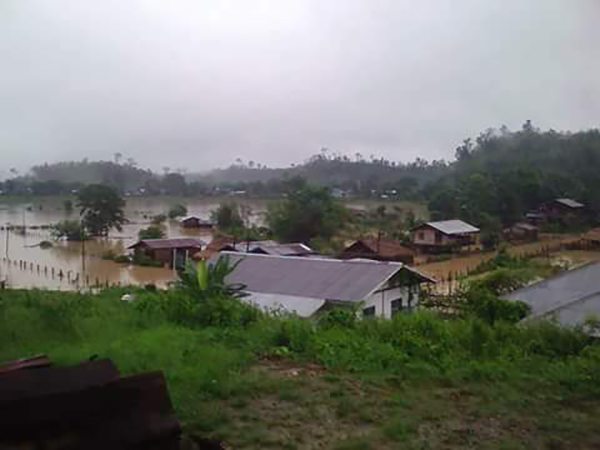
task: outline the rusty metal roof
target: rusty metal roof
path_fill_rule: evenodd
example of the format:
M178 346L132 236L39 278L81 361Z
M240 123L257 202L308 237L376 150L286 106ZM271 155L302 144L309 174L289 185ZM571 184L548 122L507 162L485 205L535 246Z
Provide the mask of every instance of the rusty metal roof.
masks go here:
M164 249L189 248L195 248L200 249L204 244L204 242L198 239L186 238L175 238L173 239L151 239L141 240L129 246L128 249L135 248L141 246L145 246L153 250Z
M373 238L364 239L358 240L354 242L343 251L352 253L352 247L362 244L369 249L375 254L385 257L392 258L400 256L413 256L415 251L403 245L400 241Z
M241 261L227 279L228 283L240 283L246 286L248 292L264 293L338 301L361 301L395 274L403 270L409 271L422 282L432 280L401 263L366 260L345 260L279 256L229 252L221 252L210 260L214 261L222 255L226 255L234 263Z

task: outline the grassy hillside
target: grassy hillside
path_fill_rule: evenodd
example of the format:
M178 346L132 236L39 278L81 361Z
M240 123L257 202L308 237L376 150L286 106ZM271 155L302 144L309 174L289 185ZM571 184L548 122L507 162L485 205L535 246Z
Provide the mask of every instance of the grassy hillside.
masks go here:
M393 321L355 321L350 314L336 313L317 323L291 318L265 317L228 302L212 302L195 309L196 314L189 317L191 299L176 291L165 293L137 291L138 300L124 305L118 300L123 291L110 290L94 295L23 291L0 291L0 361L45 352L58 363L69 364L97 355L114 359L125 374L161 368L166 373L171 395L187 435L215 436L226 440L232 448L365 449L400 448L486 448L493 449L532 448L596 448L600 442L600 345L581 334L545 325L520 328L503 322L492 326L471 318L448 321L428 312L397 316Z

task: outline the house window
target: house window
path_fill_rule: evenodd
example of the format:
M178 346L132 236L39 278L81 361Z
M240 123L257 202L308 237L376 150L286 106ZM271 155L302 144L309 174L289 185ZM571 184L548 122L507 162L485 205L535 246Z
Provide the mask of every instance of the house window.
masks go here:
M391 314L393 318L397 313L401 312L402 308L402 299L400 298L391 301Z
M442 234L438 232L436 232L435 235L435 242L436 244L440 244L442 241Z
M375 306L369 306L371 307L364 308L363 311L363 317L366 318L370 318L375 316L375 311L376 313Z
M423 241L425 238L425 234L422 230L420 233L419 231L417 235L418 239L418 240Z

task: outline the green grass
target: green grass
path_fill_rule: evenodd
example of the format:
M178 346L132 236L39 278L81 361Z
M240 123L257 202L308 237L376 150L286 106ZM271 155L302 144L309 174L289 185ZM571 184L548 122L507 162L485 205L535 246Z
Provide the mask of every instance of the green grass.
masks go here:
M444 320L428 312L400 316L392 321L357 321L341 326L329 321L318 323L292 318L273 318L257 315L242 326L228 319L240 313L233 308L202 309L204 317L184 321L176 314L190 314L176 305L183 294L134 291L139 299L131 303L119 302L123 290L107 290L96 295L10 290L0 292L0 361L46 352L58 364L73 364L95 355L113 359L124 374L163 369L177 414L187 433L226 439L233 448L466 448L592 448L599 443L596 432L600 423L600 345L580 333L545 324L520 327L500 322L492 326L475 319ZM219 321L209 316L219 313Z

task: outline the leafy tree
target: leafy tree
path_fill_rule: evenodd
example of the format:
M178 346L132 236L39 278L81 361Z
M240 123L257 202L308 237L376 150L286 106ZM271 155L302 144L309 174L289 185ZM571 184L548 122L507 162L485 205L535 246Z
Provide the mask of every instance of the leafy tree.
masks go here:
M186 206L181 204L178 204L171 207L168 213L168 215L170 219L175 219L186 215L188 211Z
M333 198L327 188L315 187L304 185L300 189L289 192L285 200L270 205L267 212L266 221L276 237L284 241L290 242L295 241L308 243L311 239L318 237L329 240L342 225L344 214L344 207Z
M244 224L243 220L241 216L239 207L235 202L221 203L218 208L211 213L211 218L216 223L219 228L226 231L230 231L243 228Z
M54 239L65 239L68 241L80 241L88 239L87 233L85 231L80 221L72 220L64 220L59 222L51 228L51 233Z
M97 184L93 184L85 187L78 193L77 197L84 228L89 231L91 235L106 236L113 227L120 231L122 230L122 225L127 222L124 213L125 202L117 190L108 186Z
M148 227L140 230L139 229L138 236L140 240L153 239L162 239L166 237L165 233L158 225L152 225Z
M167 194L177 196L187 195L187 184L184 176L178 173L169 173L165 175L162 183L163 187Z

